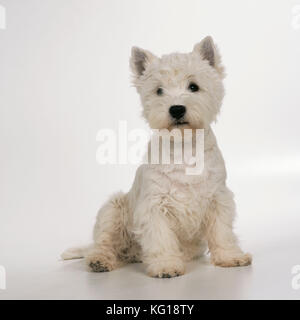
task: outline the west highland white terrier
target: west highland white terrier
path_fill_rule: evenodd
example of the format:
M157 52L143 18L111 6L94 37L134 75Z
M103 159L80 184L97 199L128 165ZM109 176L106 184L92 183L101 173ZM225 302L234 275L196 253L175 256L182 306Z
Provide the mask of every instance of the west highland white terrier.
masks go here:
M130 64L133 74L133 82L140 96L143 107L143 115L152 129L191 129L194 133L195 129L204 129L204 167L200 175L186 175L186 163L180 164L143 164L138 168L132 188L128 193L116 193L99 211L94 229L94 242L90 247L69 249L62 254L63 259L85 258L90 269L95 272L111 271L126 263L143 262L147 265L147 272L151 277L167 278L182 275L185 271L185 262L200 256L209 250L211 262L217 266L226 267L245 266L251 264L251 255L242 252L233 230L233 223L236 212L233 194L226 185L226 171L224 161L211 128L211 124L219 112L224 94L223 79L225 75L219 52L211 37L207 37L195 45L193 51L187 54L175 53L158 57L148 51L133 46Z

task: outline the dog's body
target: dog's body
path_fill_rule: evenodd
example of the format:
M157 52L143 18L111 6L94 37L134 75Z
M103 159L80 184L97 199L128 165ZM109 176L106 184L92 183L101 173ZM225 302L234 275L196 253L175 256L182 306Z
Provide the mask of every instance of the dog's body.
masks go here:
M64 259L80 257L85 256L89 267L95 272L110 271L125 263L141 261L146 262L148 274L157 277L171 277L183 274L185 269L184 262L199 256L209 249L212 263L226 267L247 265L251 263L251 256L242 252L237 243L232 227L235 214L235 206L232 192L226 187L226 172L223 159L210 125L215 119L220 108L224 92L222 82L224 73L219 54L209 36L196 45L192 53L186 54L173 54L159 58L144 50L133 48L131 62L131 66L135 77L134 82L141 97L144 108L144 115L153 129L204 129L204 171L199 175L186 175L187 164L143 164L138 169L133 186L127 194L119 193L115 195L100 209L94 231L94 245L84 250L71 249L63 254Z

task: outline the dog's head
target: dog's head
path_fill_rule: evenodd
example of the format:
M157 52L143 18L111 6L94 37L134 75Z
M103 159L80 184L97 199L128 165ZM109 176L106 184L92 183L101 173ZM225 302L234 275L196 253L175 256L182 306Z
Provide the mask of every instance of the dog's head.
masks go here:
M135 47L132 48L132 52L130 63L134 78L133 82L139 92L143 106L143 115L148 122L151 128L160 129L166 128L170 130L175 127L184 128L203 128L215 120L220 108L224 94L224 89L222 81L224 77L224 69L221 63L221 58L217 49L211 37L207 37L199 43L195 45L191 53L184 54L176 53L165 55L160 58L145 50Z

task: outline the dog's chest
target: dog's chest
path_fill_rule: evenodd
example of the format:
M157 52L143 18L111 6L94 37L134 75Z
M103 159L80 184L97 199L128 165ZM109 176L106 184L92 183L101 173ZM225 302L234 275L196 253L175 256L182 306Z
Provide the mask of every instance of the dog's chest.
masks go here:
M148 174L146 174L146 180L149 179L152 183L157 184L161 194L168 193L173 197L181 199L181 201L188 200L191 206L194 202L197 206L204 199L211 199L219 185L225 181L226 174L223 160L220 151L215 149L205 153L203 167L199 167L199 170L195 170L195 164L192 168L189 164L179 164L157 165L150 166L147 171L149 170ZM194 169L189 171L190 168Z
M208 166L205 167L201 174L195 175L187 175L185 165L172 165L162 166L161 165L148 167L144 172L144 187L149 193L150 197L160 198L162 203L169 208L173 215L175 215L180 218L189 217L193 220L202 216L206 211L215 190L215 185L212 180L212 176Z
M205 202L212 197L213 191L213 187L210 182L209 172L205 167L201 174L197 175L186 175L186 168L183 164L183 166L174 166L174 168L170 167L167 173L165 173L166 192L171 196L169 197L178 203L185 204L189 210L198 211L202 211L201 208L205 207Z
M208 172L204 171L201 176L187 176L184 171L184 168L177 168L167 173L165 172L161 174L159 182L160 186L159 192L163 203L168 208L167 213L171 226L174 230L186 240L194 238L196 234L201 234L204 219L211 202L213 192L210 186Z

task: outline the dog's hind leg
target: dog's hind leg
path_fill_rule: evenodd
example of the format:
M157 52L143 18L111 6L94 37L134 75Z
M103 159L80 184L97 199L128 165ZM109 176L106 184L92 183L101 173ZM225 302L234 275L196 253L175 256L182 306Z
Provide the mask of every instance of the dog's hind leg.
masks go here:
M118 193L111 198L99 211L94 229L94 244L87 252L85 258L88 266L95 272L99 272L110 271L120 266L126 262L126 260L122 259L123 253L128 251L131 243L131 240L126 227L128 218L128 207L126 195L122 193Z

